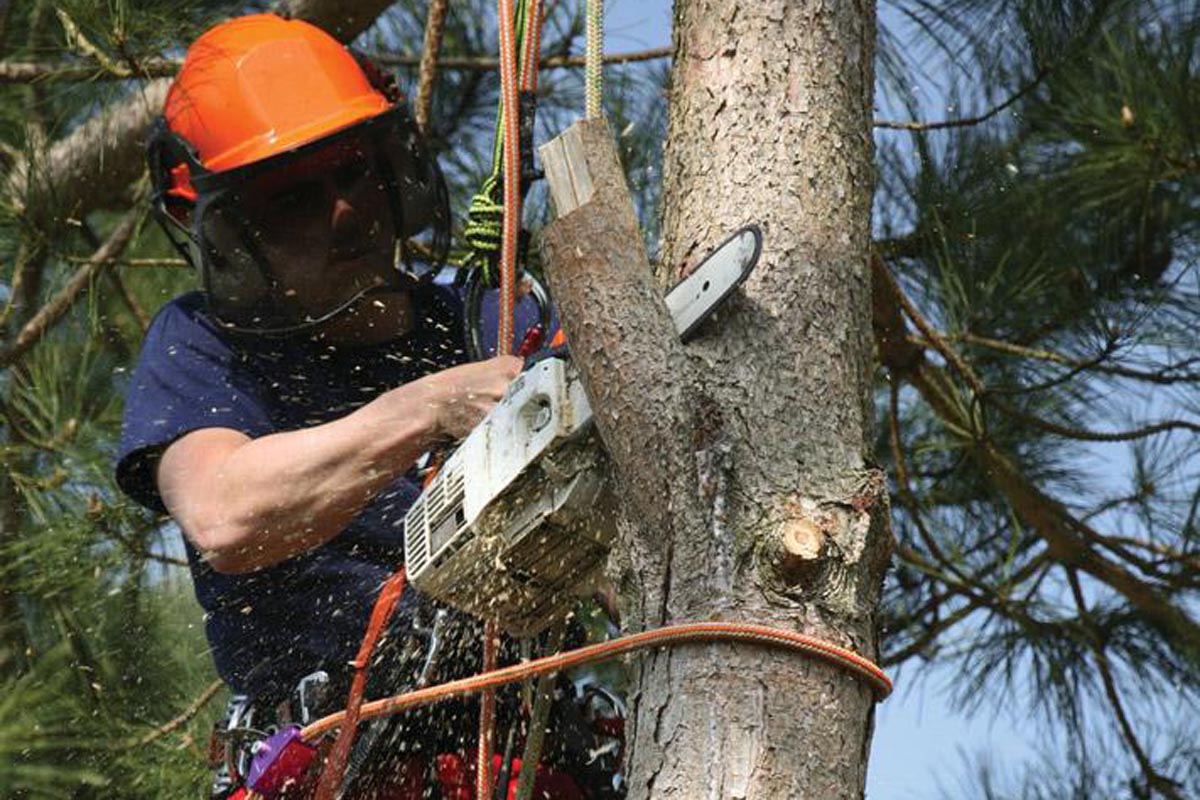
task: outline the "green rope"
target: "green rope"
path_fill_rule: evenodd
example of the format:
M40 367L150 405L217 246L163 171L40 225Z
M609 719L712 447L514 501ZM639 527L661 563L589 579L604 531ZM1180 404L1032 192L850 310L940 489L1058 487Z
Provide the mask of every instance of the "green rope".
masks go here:
M499 100L493 142L492 169L471 201L463 234L468 249L463 264L480 268L486 285L492 285L496 279L495 266L499 257L502 241L503 208L502 197L503 153L503 103ZM514 49L520 55L525 36L531 33L527 29L531 22L531 16L528 12L528 0L522 0L516 4L514 23L517 32Z

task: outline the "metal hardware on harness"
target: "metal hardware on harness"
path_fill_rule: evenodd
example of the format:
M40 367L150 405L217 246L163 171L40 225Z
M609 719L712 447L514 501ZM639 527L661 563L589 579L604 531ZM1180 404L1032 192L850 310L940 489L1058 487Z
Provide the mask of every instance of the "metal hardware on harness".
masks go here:
M235 693L230 699L221 722L214 728L211 748L219 753L215 766L217 770L213 788L213 797L222 797L244 782L252 760L254 744L269 736L270 732L254 728L255 708L249 696Z
M313 718L313 707L324 701L329 688L330 678L327 672L323 670L317 670L301 679L297 687L297 692L300 715L300 725L307 725Z

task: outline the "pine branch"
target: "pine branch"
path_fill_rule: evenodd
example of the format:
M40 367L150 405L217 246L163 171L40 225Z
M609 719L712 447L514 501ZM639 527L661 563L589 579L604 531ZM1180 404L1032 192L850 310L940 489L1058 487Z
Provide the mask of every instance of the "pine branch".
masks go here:
M143 334L148 330L151 319L141 307L133 293L117 271L107 269L106 273L121 300L135 320Z
M983 382L966 362L946 340L924 317L900 287L882 261L878 260L878 267L875 272L876 280L883 283L886 297L890 297L926 338L932 346L978 396L986 392ZM873 266L877 259L873 259Z
M114 749L122 749L143 747L167 736L185 725L199 713L218 693L224 685L223 681L219 679L213 682L178 715L168 722L141 736L114 745Z
M0 315L0 328L6 327L15 315L19 322L27 316L26 312L35 297L40 286L47 255L46 248L40 238L26 234L21 236L10 281L9 296Z
M889 270L884 267L878 273L878 279L883 282L899 306L931 345L946 361L971 389L977 400L995 408L1005 414L1048 433L1081 441L1110 442L1131 441L1174 430L1185 430L1200 433L1200 425L1186 420L1169 420L1151 424L1127 431L1101 432L1061 425L1024 412L1001 400L986 386L966 361L950 344L947 337L935 329L924 317L895 281Z
M152 79L170 77L178 72L182 61L166 58L152 57L136 60L136 66L124 67L129 75L122 75L96 65L57 61L0 61L0 85L10 84L72 82L70 83L128 79L130 74Z
M67 11L61 8L54 8L66 35L67 45L78 51L83 56L93 60L109 73L118 79L126 79L135 74L128 65L115 62L100 48L90 41L74 21Z
M1057 363L1075 369L1081 368L1156 384L1170 384L1184 382L1200 382L1200 373L1190 373L1174 374L1200 363L1200 357L1187 359L1173 364L1163 365L1160 370L1152 371L1137 370L1117 365L1106 365L1089 359L1085 360L1076 359L1042 348L1033 348L966 332L953 337L958 340L1014 355L1026 358Z
M1182 430L1200 433L1200 425L1186 420L1166 420L1126 431L1094 431L1059 424L1022 411L997 399L994 395L986 394L981 399L989 405L1009 416L1044 432L1079 441L1114 442L1133 441L1169 431Z
M1043 67L1032 80L1000 104L977 116L933 122L902 122L882 120L876 120L874 126L881 129L892 130L919 131L920 132L962 127L970 127L984 123L1009 108L1031 92L1046 79L1052 70L1050 67Z
M996 444L969 419L962 403L957 400L949 380L937 370L921 361L915 368L910 364L889 364L894 380L903 379L912 384L947 428L963 439L983 473L1017 515L1046 541L1051 556L1062 563L1080 569L1119 593L1162 634L1165 642L1192 663L1200 663L1200 626L1156 586L1146 582L1120 565L1098 555L1088 544L1088 539L1097 535L1089 526L1072 516L1068 510L1034 485ZM900 319L900 309L919 316L880 258L872 258L874 291L885 296L874 298L874 306L892 306L892 314L875 312L876 336L888 339L896 335L895 331L880 329L879 324ZM942 347L949 348L929 325L922 332ZM962 359L951 350L942 354L950 364L962 364ZM881 345L881 355L888 353Z
M929 625L923 627L920 635L898 651L886 653L880 661L880 665L886 668L902 664L911 658L926 652L937 642L941 635L979 610L982 606L976 599L970 599L965 604L945 618L941 618ZM898 549L897 553L902 559L905 554Z
M150 79L171 77L177 73L182 63L179 59L153 57L137 60L131 65L118 65L119 72L104 66L58 61L0 61L0 85L57 82L85 82L109 80L125 80L134 75ZM473 72L493 72L499 69L498 59L491 57L460 57L439 58L438 70ZM671 58L674 52L667 47L604 55L603 62L608 65L619 65ZM384 66L419 68L423 56L412 54L399 54L376 52L371 54L372 59ZM539 69L583 68L586 62L583 56L558 55L545 57L539 61Z
M1105 693L1127 746L1139 765L1149 785L1169 800L1183 800L1179 790L1179 784L1163 775L1156 770L1138 739L1126 713L1113 677L1107 655L1102 644L1103 636L1100 627L1092 616L1083 595L1077 572L1069 567L1065 570L1079 617L1092 635L1087 637L1089 647L1092 651Z
M104 534L117 543L128 553L135 558L153 561L164 565L184 568L188 568L189 564L187 560L152 552L147 548L130 539L111 525L103 525L102 530Z
M0 350L0 368L7 367L23 355L43 337L92 286L94 278L105 268L106 262L118 256L131 241L144 212L140 206L136 206L122 218L108 238L91 259L86 263L71 277L63 288L40 309L18 333L12 343Z
M48 231L69 218L83 218L88 212L125 196L126 190L144 171L144 135L153 118L161 112L169 82L161 79L146 84L125 98L105 106L98 114L49 147L45 152L17 163L2 186L16 215L25 217L26 224Z
M1100 541L1110 547L1134 548L1141 549L1160 557L1160 563L1174 563L1179 564L1181 568L1194 574L1196 580L1200 581L1200 553L1185 553L1165 545L1140 539L1134 537L1106 535L1100 537ZM1144 499L1139 496L1137 499Z
M184 258L112 258L105 261L106 265L134 268L190 268L191 266ZM75 256L68 256L64 259L71 263L89 263L93 257Z
M283 0L279 5L278 11L281 15L305 20L329 32L344 42L351 42L360 34L369 28L384 11L392 4L395 0Z

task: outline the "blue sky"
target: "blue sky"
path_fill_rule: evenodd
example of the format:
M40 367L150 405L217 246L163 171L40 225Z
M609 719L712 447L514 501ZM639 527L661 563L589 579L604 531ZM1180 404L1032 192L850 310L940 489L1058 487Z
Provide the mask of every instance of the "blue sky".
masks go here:
M909 800L939 796L939 787L950 794L968 768L966 759L985 753L1000 772L1020 770L1022 764L1040 755L1027 722L1013 717L1028 705L1001 697L970 718L954 710L947 689L953 676L944 669L912 664L896 675L897 692L879 707L868 776L867 797L882 800ZM610 53L631 51L670 45L671 0L608 0L606 13L605 50Z

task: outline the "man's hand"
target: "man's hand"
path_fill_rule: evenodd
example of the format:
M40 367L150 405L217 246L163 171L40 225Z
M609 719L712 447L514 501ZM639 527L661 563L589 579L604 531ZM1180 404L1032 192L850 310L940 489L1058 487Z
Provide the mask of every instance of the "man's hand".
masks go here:
M423 387L432 391L432 407L437 433L455 440L463 439L487 414L502 397L510 384L522 372L523 360L514 356L499 356L485 361L469 363L448 369L422 379Z

